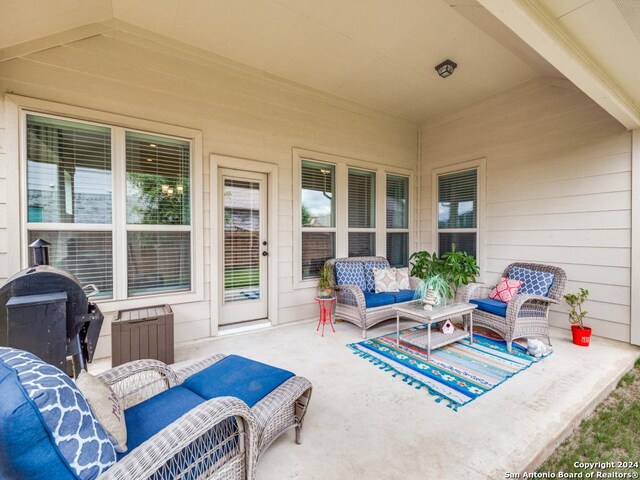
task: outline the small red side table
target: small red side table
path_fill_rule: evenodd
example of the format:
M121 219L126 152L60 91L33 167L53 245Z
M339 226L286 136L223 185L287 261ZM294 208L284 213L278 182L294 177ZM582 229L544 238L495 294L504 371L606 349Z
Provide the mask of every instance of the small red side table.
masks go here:
M336 299L332 296L328 297L324 297L316 296L314 299L319 305L320 316L316 331L318 331L322 324L322 336L324 336L324 328L326 323L329 323L334 333L335 331L332 320L332 312L333 304Z

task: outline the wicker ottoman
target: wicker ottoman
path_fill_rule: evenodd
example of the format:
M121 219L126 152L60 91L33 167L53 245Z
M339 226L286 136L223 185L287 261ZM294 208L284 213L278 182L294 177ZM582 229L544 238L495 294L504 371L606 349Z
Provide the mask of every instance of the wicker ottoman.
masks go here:
M312 391L312 385L307 379L287 371L242 357L231 355L218 354L175 372L181 384L208 399L223 396L233 396L245 401L250 408L257 423L256 433L257 441L256 450L258 458L280 434L295 427L296 431L296 443L301 443L301 429Z

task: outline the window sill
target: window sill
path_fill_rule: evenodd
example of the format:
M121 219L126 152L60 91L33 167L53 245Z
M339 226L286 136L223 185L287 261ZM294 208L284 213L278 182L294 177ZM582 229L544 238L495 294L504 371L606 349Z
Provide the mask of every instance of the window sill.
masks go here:
M96 299L96 302L103 313L114 312L119 310L141 308L167 304L172 305L198 302L204 300L204 294L196 292L181 292L179 293L150 295L142 297L136 297L127 299L113 300L114 299L104 300Z

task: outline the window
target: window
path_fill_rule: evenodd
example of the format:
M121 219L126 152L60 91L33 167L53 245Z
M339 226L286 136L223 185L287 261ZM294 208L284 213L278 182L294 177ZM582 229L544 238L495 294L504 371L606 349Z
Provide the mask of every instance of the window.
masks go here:
M438 251L439 255L451 250L454 243L457 250L464 251L477 259L478 250L477 246L478 236L478 168L472 169L438 175L437 180L437 208L438 224L437 228L438 242Z
M375 187L376 177L375 173L351 168L348 172L348 256L370 256L375 255L376 245L375 220Z
M27 230L29 242L41 237L53 244L50 253L51 264L73 271L82 284L94 283L100 290L99 299L121 299L158 293L192 291L191 156L191 141L135 132L119 128L32 114L26 114L27 186ZM113 145L124 145L121 152ZM124 192L122 196L114 195L113 191ZM118 279L114 272L120 271L118 265L122 266Z
M386 188L386 216L387 238L387 251L386 255L392 267L403 267L408 265L409 249L409 226L408 221L409 207L408 203L409 197L409 187L408 177L393 175L387 175Z
M301 167L301 217L302 239L302 279L315 278L320 267L329 259L335 257L336 231L335 206L335 165L328 164L311 161L303 160Z

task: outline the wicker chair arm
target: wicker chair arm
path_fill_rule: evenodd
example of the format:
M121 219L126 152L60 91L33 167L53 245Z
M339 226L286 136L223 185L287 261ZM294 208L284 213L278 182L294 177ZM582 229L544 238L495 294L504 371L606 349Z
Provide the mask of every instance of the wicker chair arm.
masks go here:
M477 298L477 292L479 288L487 288L483 283L470 283L465 285L461 293L461 297L462 302L467 303L473 298Z
M238 437L239 447L244 451L247 474L246 478L252 480L254 476L256 445L255 433L256 429L255 419L246 404L240 400L232 397L217 397L197 406L139 446L97 478L97 480L112 480L147 479L162 470L180 478L184 475L190 477L189 471L196 471L203 466L196 463L202 459L205 452L222 458L217 462L224 462L224 451L206 451L206 444L216 440L220 449L229 449L233 435L228 426L220 423L224 420L234 416L238 418ZM174 457L188 447L193 453L179 455L178 460ZM205 478L219 478L210 475L215 472L210 472ZM195 462L186 460L190 457L195 457ZM214 440L209 436L205 436L208 432L212 434Z
M364 295L361 288L355 285L337 285L335 288L336 295L336 299L337 303L344 304L364 309L366 305Z
M178 378L173 370L166 364L158 360L146 359L133 361L115 367L97 375L102 380L107 383L123 403L123 408L128 408L178 384Z
M196 362L181 369L176 371L176 374L178 379L178 383L181 384L190 376L205 369L206 368L216 363L227 356L224 354L216 354Z
M508 304L506 313L508 318L517 318L524 307L529 306L535 309L536 307L541 310L542 316L546 316L546 311L550 304L558 304L559 302L554 299L545 296L526 294L517 294Z

